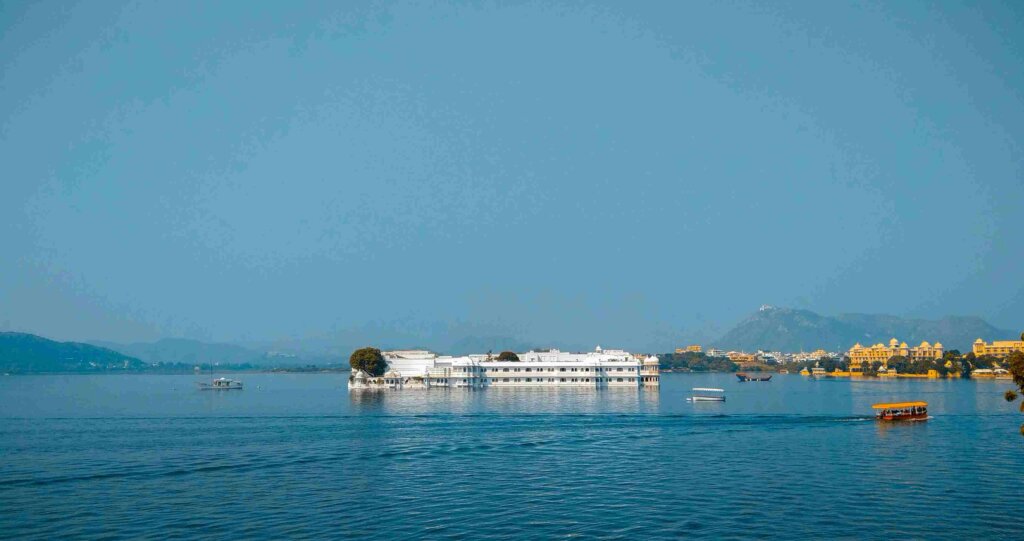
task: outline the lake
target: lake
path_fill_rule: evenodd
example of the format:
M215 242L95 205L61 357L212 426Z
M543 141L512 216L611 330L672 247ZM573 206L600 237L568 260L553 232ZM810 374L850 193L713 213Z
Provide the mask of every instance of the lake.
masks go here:
M347 392L345 374L243 374L244 391L197 391L194 376L116 375L7 376L0 380L0 537L22 539L79 538L353 538L392 539L541 538L627 539L680 538L1021 539L1019 512L1024 504L1024 439L1018 429L1024 417L1001 397L1011 382L986 380L810 380L798 375L778 375L768 383L740 383L730 374L663 374L661 390L514 389ZM898 400L927 400L933 418L926 422L881 425L872 419L871 403ZM726 403L686 403L691 386L726 388Z

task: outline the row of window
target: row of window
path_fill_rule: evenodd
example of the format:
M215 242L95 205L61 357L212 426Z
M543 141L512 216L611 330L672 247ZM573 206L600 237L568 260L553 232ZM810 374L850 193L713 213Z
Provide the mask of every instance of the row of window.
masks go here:
M557 371L553 368L536 368L536 369L528 367L524 368L487 368L481 367L481 371L500 372L536 372L541 373L546 372L553 373ZM637 372L638 368L609 367L604 369L598 368L593 368L593 372L597 373L603 370L605 372ZM569 368L562 367L557 370L559 372L591 372L591 368L587 367L579 368L575 367ZM463 370L474 371L474 368L471 367Z
M545 378L485 378L479 381L486 384L501 383L531 383L535 382L540 383L545 383ZM624 382L627 378L599 378L557 378L560 383L591 383L592 379L594 383L619 382ZM551 383L555 383L556 378L546 378L546 382ZM652 381L658 378L644 378L643 381ZM470 381L462 378L462 383L466 384Z

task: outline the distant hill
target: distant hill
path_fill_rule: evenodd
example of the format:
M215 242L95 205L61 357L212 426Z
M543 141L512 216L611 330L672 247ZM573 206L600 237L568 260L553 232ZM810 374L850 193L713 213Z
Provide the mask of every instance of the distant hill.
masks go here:
M978 317L946 317L936 320L914 319L888 315L856 314L843 314L836 316L823 316L807 310L766 307L743 320L711 345L718 348L751 351L759 349L778 351L811 351L820 348L832 351L849 349L857 341L865 345L881 342L886 343L893 337L914 345L926 340L930 342L939 341L948 349L958 349L962 352L970 351L973 341L979 337L988 341L1015 337L1018 333L996 328Z
M91 372L136 370L145 368L145 363L140 359L105 348L83 343L53 341L33 334L9 332L0 332L0 371L8 373L71 372Z
M149 343L117 344L119 343L94 341L89 343L138 358L148 363L176 363L197 364L206 363L239 364L247 363L256 364L264 364L267 359L278 361L289 359L282 357L268 357L267 354L236 345L219 343L208 343L194 340L177 338L168 338Z

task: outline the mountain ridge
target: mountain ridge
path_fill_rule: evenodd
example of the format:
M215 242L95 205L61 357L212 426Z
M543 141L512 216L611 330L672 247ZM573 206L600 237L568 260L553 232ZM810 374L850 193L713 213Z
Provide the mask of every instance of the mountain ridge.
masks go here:
M15 332L0 332L0 371L12 373L92 372L142 369L146 366L145 362L137 358L106 348L79 342L62 342L48 339L34 334Z
M88 341L87 343L136 357L150 363L185 363L189 364L212 363L238 364L251 363L263 358L265 354L238 345L221 343L210 343L184 338L164 338L153 342L137 342L124 344L104 341Z
M207 342L184 338L165 338L152 342L121 343L93 340L87 343L136 357L148 363L222 364L272 366L307 364L323 364L340 361L334 356L325 354L293 353L287 350L260 351L238 344L215 342Z
M980 338L989 341L1015 336L1013 332L995 327L980 317L970 316L947 316L937 319L907 318L886 314L845 313L827 317L805 309L762 307L711 343L711 347L749 351L760 349L776 351L810 351L818 349L833 351L846 351L856 343L867 345L886 342L892 338L914 345L922 341L941 342L946 349L957 349L963 352L970 351L974 340Z

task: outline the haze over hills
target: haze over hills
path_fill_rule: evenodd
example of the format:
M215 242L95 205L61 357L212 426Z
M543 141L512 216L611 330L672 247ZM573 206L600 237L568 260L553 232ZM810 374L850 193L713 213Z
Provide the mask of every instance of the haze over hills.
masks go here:
M451 334L432 341L425 335L409 340L385 340L380 336L369 334L357 343L358 337L344 335L332 340L324 336L308 344L298 339L283 349L260 350L236 344L204 342L190 339L168 338L149 343L122 344L100 341L86 343L54 341L28 333L0 332L0 370L11 373L140 370L157 363L250 365L264 367L314 364L320 366L347 362L348 354L354 349L368 344L385 349L431 349L439 353L456 355L506 350L524 351L537 347L556 347L566 350L590 349L570 342L531 345L529 341L503 335ZM887 341L893 337L911 344L940 341L946 348L968 352L976 337L989 341L1016 337L1020 332L996 328L981 318L949 316L934 320L872 314L844 314L825 316L808 310L770 307L763 307L706 346L732 350L811 351L820 348L832 351L844 351L857 342L867 345ZM441 347L431 347L433 341L444 342Z
M12 332L0 332L0 371L11 373L119 371L143 369L146 364L140 359L105 348L83 343L55 341L31 334Z
M195 340L179 338L167 338L149 343L139 343L121 344L113 342L99 341L90 341L89 343L136 357L150 363L162 362L167 363L206 363L215 362L231 364L253 363L263 358L265 354L236 345L219 343L208 343Z
M776 351L810 351L820 348L832 351L845 351L858 342L864 345L886 342L893 337L914 346L922 341L941 342L947 349L957 349L963 352L969 351L975 339L982 338L988 341L1013 337L1020 333L996 328L981 318L965 316L949 316L934 320L907 318L889 315L861 314L841 314L834 316L824 316L808 310L770 307L762 307L712 343L712 347L749 351L760 349Z
M136 357L148 363L191 363L250 364L260 366L276 366L300 364L325 364L329 362L341 362L340 358L329 358L324 355L295 354L277 351L259 351L238 345L225 343L211 343L181 338L167 338L152 342L144 342L125 344L101 341L90 341L89 343Z

